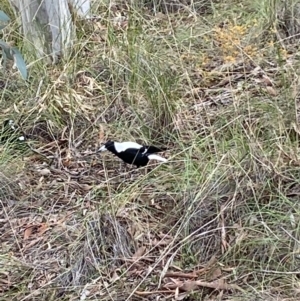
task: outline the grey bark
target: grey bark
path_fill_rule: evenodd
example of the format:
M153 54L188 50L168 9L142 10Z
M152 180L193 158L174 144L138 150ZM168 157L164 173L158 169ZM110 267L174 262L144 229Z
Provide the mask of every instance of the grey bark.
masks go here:
M72 23L71 15L68 4L72 6L79 16L86 18L89 17L90 9L90 0L10 0L11 5L12 5L17 16L20 16L23 30L24 37L28 40L33 47L38 58L51 58L54 63L57 61L58 57L68 55L76 37L75 29Z

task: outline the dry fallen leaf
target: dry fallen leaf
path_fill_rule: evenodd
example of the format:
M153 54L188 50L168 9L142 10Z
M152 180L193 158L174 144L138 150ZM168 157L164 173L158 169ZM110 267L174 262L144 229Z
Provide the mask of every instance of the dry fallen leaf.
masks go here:
M33 231L33 226L29 226L29 227L25 229L24 234L23 240L24 239L25 240L29 239L29 238L31 235Z
M132 259L137 260L142 257L145 253L146 251L146 247L143 246L137 249L137 250L132 257Z
M26 228L24 232L24 236L23 239L26 240L30 238L35 238L33 237L41 236L49 229L49 225L46 223L42 223L38 225L30 225Z
M178 286L180 290L189 292L195 290L200 286L201 287L205 287L214 289L219 290L235 290L244 291L238 285L234 284L230 284L226 283L224 279L220 279L210 282L203 281L199 280L193 281L194 280L180 281L175 279L171 279L173 283L169 283L165 285L164 284L164 288L172 289L176 289Z
M268 76L264 75L262 75L262 82L267 86L273 86L273 84L271 80Z
M47 168L43 168L45 169L41 169L37 171L38 174L42 176L50 175L51 173L51 171Z
M214 268L210 271L209 279L210 281L215 280L221 277L222 275L222 270L218 267Z
M273 87L269 86L267 86L266 89L269 94L273 96L277 96L278 94L278 93Z
M224 279L221 279L211 282L196 281L197 283L197 285L210 288L213 288L217 290L236 290L243 291L238 285L234 284L230 284L226 283Z
M185 291L190 292L198 288L198 286L197 281L193 281L187 280L187 282L186 280L180 288L181 290Z
M49 225L47 223L43 223L41 224L40 224L38 228L37 233L38 236L42 236L49 228Z

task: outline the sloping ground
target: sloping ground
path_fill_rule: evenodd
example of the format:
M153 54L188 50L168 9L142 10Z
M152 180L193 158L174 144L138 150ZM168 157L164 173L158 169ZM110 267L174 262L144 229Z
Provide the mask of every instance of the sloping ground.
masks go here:
M188 12L156 15L120 6L98 7L100 18L84 25L78 21L82 41L74 48L74 56L60 66L37 66L33 68L30 88L11 74L2 93L2 117L19 119L23 129L31 138L29 142L31 149L4 144L0 156L1 247L0 262L0 300L282 300L299 300L299 196L298 61L296 45L277 43L278 37L253 8L237 6L219 6L215 14L203 16ZM154 164L144 169L125 168L115 156L94 154L97 147L108 139L119 141L129 140L167 146L169 150L164 155L169 158L168 164Z

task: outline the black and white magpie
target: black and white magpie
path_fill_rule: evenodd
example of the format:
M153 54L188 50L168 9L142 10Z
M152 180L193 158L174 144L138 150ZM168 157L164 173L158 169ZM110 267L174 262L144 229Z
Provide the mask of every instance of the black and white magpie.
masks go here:
M162 162L166 162L168 160L154 153L161 152L167 150L164 148L158 148L154 146L146 146L133 142L121 142L108 141L97 151L100 152L108 150L121 159L126 163L134 165L138 168L142 166L146 166L150 160L157 160Z
M25 139L25 137L20 130L13 120L5 120L2 125L2 130L0 133L0 140L1 142L12 141L24 141Z

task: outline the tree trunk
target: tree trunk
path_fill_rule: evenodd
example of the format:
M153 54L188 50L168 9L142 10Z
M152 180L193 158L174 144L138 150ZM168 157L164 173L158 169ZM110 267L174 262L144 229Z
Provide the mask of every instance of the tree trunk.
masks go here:
M10 0L10 2L18 16L21 14L21 19L24 37L33 45L38 58L47 58L47 60L56 63L59 56L66 56L71 49L71 47L76 37L75 29L72 20L70 10L68 4L82 17L88 17L90 10L90 0Z

